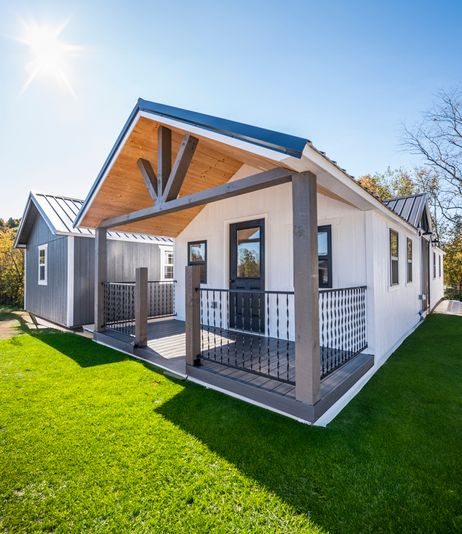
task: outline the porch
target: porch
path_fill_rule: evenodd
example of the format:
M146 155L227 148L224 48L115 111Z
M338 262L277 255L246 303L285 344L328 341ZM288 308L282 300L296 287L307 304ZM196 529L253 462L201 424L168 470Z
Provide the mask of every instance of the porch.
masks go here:
M321 379L320 392L320 400L311 410L296 400L294 383L270 377L277 374L278 361L276 347L281 340L228 330L221 331L218 339L212 327L201 327L201 337L204 341L201 352L201 365L193 368L186 366L185 349L186 345L185 322L173 318L157 320L150 320L148 324L148 339L146 347L133 347L132 338L115 330L109 329L97 333L93 331L93 325L88 325L86 329L93 332L95 340L132 354L136 357L153 365L178 378L190 378L212 387L260 404L271 410L281 412L311 422L316 420L360 379L373 366L373 356L363 353L354 356ZM289 367L289 378L295 379L295 357L294 342L289 342L288 358L286 362ZM214 348L219 350L220 358L216 361L209 356ZM328 359L332 352L322 347L321 352L323 360ZM270 356L269 366L267 360L263 362L261 356L263 352L267 355L269 350ZM261 348L261 352L257 351L250 352L251 345ZM249 349L244 353L236 349L246 345ZM224 365L220 360L224 355ZM231 365L226 365L229 357Z
M198 297L200 324L198 334L200 346L193 365L187 365L186 323L175 318L173 302L168 299L174 292L174 282L160 283L149 282L146 303L150 318L146 318L146 340L141 347L135 343L137 327L135 317L136 284L107 284L105 294L105 316L111 319L99 333L90 328L96 340L125 351L180 378L188 378L294 417L311 422L315 421L373 366L373 356L364 352L367 346L365 322L365 287L321 291L319 297L321 346L320 351L320 392L318 401L310 406L296 399L296 348L293 339L293 292L251 292L198 288L194 291ZM230 328L236 299L243 300L243 308L254 320L241 316L242 325L235 324ZM256 327L259 331L243 331L236 328L247 325ZM115 293L119 304L117 316L113 304Z

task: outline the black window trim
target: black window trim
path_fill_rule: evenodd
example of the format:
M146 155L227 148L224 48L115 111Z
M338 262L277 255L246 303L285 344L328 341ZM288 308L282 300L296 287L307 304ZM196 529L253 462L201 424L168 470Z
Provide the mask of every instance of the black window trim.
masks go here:
M406 240L406 268L407 266L406 273L406 283L410 285L413 281L413 242L411 238L407 237ZM409 243L411 247L410 249L411 255L410 259L409 257ZM410 271L409 269L410 266Z
M324 289L332 289L332 229L332 225L328 225L324 225L318 226L317 231L317 235L321 232L326 232L327 236L328 254L326 255L318 255L318 266L319 264L319 260L327 260L328 266L328 280L327 284L322 284L319 279L319 288Z
M201 284L207 284L207 265L208 251L207 240L201 239L202 240L189 241L187 244L187 262L188 266L195 265L199 265L204 267L201 270ZM205 261L192 261L190 258L190 250L191 246L197 245L201 245L204 244L205 252Z
M399 232L393 229L394 228L389 228L389 254L390 276L390 287L399 286L399 248L400 250L399 243ZM397 243L397 256L392 256L392 235L396 233ZM393 280L393 262L397 262L397 280L395 283Z

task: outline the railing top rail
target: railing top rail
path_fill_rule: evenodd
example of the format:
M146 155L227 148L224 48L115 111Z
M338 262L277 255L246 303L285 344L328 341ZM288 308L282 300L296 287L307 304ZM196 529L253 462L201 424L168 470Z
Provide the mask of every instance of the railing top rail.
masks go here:
M274 294L293 295L295 291L278 290L280 291L272 290L259 290L239 289L219 288L215 288L201 287L196 290L203 291L214 292L237 293L249 293L256 294L254 293L267 294ZM352 287L332 288L319 288L319 292L321 293L337 292L351 290L366 290L368 286L350 286Z
M111 282L105 281L107 282L103 282L103 284L108 285L133 285L137 282L134 281L116 282L111 281ZM177 280L148 280L147 284L148 283L160 283L158 284L165 283L177 283Z
M332 292L340 291L353 290L359 290L357 289L366 290L368 286L350 286L352 287L332 288L319 288L319 292L325 293Z
M131 286L135 285L135 282L109 282L105 281L107 282L103 282L103 285L126 285Z
M240 289L218 288L210 288L201 287L195 289L201 291L213 292L238 293L249 293L253 294L257 293L264 294L276 294L293 295L295 291L288 291L280 290L282 291L268 290L258 290Z

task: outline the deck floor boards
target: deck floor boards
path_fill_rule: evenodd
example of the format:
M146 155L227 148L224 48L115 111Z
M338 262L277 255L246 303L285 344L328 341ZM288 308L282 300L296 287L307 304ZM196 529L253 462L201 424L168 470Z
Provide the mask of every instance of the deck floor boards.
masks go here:
M233 381L252 386L260 390L273 393L288 399L295 399L295 385L286 381L295 382L295 346L294 342L274 339L242 332L222 330L202 327L201 332L202 359L200 369ZM141 349L135 349L135 353L146 360L182 375L186 375L185 354L185 322L174 319L151 320L148 324L148 347ZM321 381L321 399L327 397L341 384L356 372L370 355L360 354L330 374ZM239 368L244 366L272 377L264 376ZM108 336L121 340L121 335L106 330ZM278 380L278 344L280 357L279 362L279 375L284 381ZM326 353L321 350L321 358L326 358ZM212 353L219 361L213 360ZM227 366L228 362L234 367Z

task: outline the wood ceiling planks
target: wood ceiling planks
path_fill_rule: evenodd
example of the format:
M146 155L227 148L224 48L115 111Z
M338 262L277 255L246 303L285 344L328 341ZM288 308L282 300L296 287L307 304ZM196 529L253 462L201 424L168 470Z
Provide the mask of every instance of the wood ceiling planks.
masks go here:
M157 131L159 124L141 116L133 129L88 209L81 223L82 226L97 227L102 220L151 206L153 202L137 164L139 157L148 160L157 173ZM239 169L244 164L248 164L260 170L268 170L277 166L275 162L198 135L199 142L180 192L180 197L226 183ZM195 207L176 213L142 221L118 228L123 230L176 237L204 207ZM185 131L172 128L172 163L175 158Z

